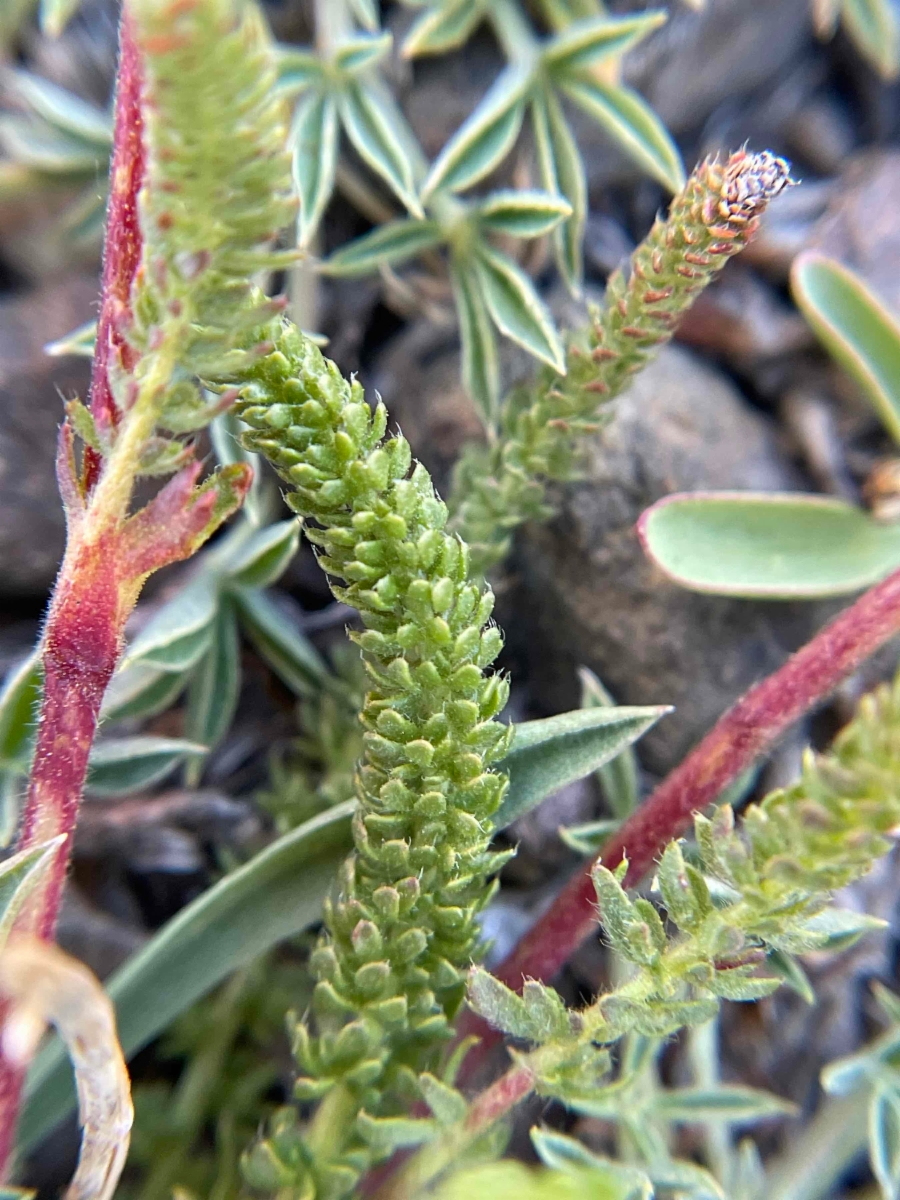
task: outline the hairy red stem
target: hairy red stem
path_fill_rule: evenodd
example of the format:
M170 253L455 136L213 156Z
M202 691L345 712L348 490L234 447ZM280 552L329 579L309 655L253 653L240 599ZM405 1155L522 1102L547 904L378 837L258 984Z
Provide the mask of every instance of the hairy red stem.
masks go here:
M102 699L119 656L125 614L113 532L93 538L88 545L75 532L79 519L70 511L67 549L48 612L42 647L44 683L34 760L18 849L24 849L74 830ZM128 312L128 295L142 253L136 203L143 175L140 102L141 79L138 55L125 14L121 24L114 147L105 245L101 309L91 391L91 408L101 428L115 423L116 411L109 386L108 369L112 352L125 349L121 331ZM53 937L72 839L68 835L49 870L43 886L39 886L16 922L16 932L30 932L47 939ZM13 1145L23 1073L0 1056L0 1173L5 1177ZM86 447L83 460L82 487L88 493L99 475L100 459ZM72 495L61 471L61 486Z
M597 861L612 869L627 855L629 862L626 884L635 885L650 869L667 843L687 830L693 814L713 802L723 789L766 752L793 723L826 697L847 676L900 631L900 574L899 570L866 593L830 623L777 671L755 686L731 707L680 765L676 767L609 841ZM547 981L553 978L598 924L598 907L590 869L575 876L497 970L497 978L518 990L527 978ZM466 1061L467 1075L500 1036L469 1011L460 1023L459 1036L477 1033L483 1039Z

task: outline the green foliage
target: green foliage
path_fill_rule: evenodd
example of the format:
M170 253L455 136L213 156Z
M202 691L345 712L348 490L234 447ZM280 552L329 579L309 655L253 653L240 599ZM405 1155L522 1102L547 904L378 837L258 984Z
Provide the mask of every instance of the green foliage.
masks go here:
M602 310L593 314L587 336L574 339L567 353L567 375L563 378L545 371L533 385L513 393L504 405L499 436L491 447L469 446L458 463L451 500L455 526L471 547L475 564L484 571L498 562L507 552L512 529L527 520L544 518L552 512L545 499L546 481L572 479L581 437L594 429L599 407L615 397L661 345L670 339L679 317L730 258L746 244L768 202L789 183L787 164L769 154L751 155L741 151L722 164L712 159L699 166L673 202L667 218L659 217L650 233L632 257L629 273L618 270L610 280Z
M876 497L872 514L839 500L814 495L726 493L675 494L660 501L642 515L638 528L646 553L672 580L695 591L773 599L814 598L845 594L876 583L900 566L900 532L889 496L882 510ZM900 323L853 272L819 254L808 252L796 259L792 271L793 297L825 347L857 383L895 442L900 443Z
M348 803L321 814L284 835L188 904L110 978L105 988L116 1007L118 1032L125 1056L131 1056L165 1029L170 1022L234 971L246 965L276 944L319 921L323 900L332 884L336 868L348 849L353 803ZM71 1076L63 1046L55 1040L42 1049L31 1070L19 1136L20 1144L24 1150L36 1145L74 1105Z
M840 21L860 52L886 81L893 81L900 70L900 24L892 0L812 0L814 18L819 35L830 36Z
M831 893L866 873L887 847L900 812L900 680L863 698L857 718L841 733L830 753L818 759L807 755L801 780L748 809L738 832L731 807L721 806L712 818L695 816L696 862L689 861L676 841L669 844L659 862L657 883L668 921L680 931L669 937L655 908L644 898L633 899L620 887L620 874L597 865L593 873L605 935L614 951L635 968L627 981L578 1014L567 1014L555 994L535 983L520 997L477 967L470 977L470 1003L494 1025L542 1046L526 1060L540 1090L582 1111L598 1114L615 1104L620 1081L597 1087L609 1067L608 1047L627 1034L658 1038L714 1015L720 999L751 1000L770 994L780 979L759 969L771 951L791 954L822 948L830 943L835 928L828 905ZM719 1089L718 1098L732 1112L749 1098L725 1095Z

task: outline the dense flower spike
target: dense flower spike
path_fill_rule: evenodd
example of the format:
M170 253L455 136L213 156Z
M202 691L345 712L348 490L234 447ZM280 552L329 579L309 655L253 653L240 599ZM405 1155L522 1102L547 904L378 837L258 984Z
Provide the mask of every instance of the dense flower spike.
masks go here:
M368 1117L390 1113L417 1097L416 1073L435 1062L464 996L465 971L479 950L477 915L492 894L488 879L505 856L489 852L492 819L505 791L505 779L487 768L509 749L510 730L493 719L506 703L507 685L501 677L485 673L503 644L500 631L490 624L493 595L469 581L468 549L445 529L448 514L423 466L412 464L409 445L401 435L386 438L387 414L382 404L370 411L358 382L349 383L301 332L286 322L274 331L275 349L252 368L238 402L248 447L265 455L294 489L286 498L294 511L315 523L308 531L338 598L359 610L366 630L355 635L372 684L362 712L364 755L356 777L360 808L354 827L355 853L342 872L339 898L326 910L327 935L314 955L316 1036L298 1024L294 1046L301 1073L296 1092L304 1100L325 1097L322 1119L309 1136L316 1158L310 1167L323 1194L341 1193L371 1158L362 1135ZM250 1158L251 1178L267 1185L297 1184L311 1161L286 1114L276 1131Z
M628 272L619 270L610 278L603 309L593 314L587 337L574 339L568 350L566 377L543 370L535 385L512 394L504 408L501 435L494 446L468 448L458 465L451 502L455 526L472 548L473 563L485 571L501 560L508 548L511 531L523 522L551 515L546 499L545 481L571 479L581 437L595 429L600 407L620 393L628 381L673 334L679 318L731 257L747 246L768 203L791 183L788 164L769 153L751 154L741 150L723 164L712 158L699 166L631 258Z

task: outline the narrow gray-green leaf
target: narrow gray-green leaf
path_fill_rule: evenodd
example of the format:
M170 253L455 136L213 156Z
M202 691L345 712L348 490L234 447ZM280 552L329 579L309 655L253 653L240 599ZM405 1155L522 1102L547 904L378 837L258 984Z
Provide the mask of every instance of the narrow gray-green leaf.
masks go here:
M112 120L106 113L71 93L43 78L23 70L3 71L3 81L30 109L57 129L93 144L107 152L112 146Z
M383 179L413 216L423 219L424 215L416 190L413 167L403 142L396 132L391 114L383 104L377 88L368 82L352 78L341 88L339 94L339 108L342 122L349 138L362 159Z
M50 174L89 178L96 175L105 166L108 155L106 150L84 140L55 129L33 117L22 117L3 113L0 117L0 143L9 157L17 162Z
M793 1113L797 1110L792 1103L767 1091L745 1086L723 1084L707 1088L674 1088L661 1090L652 1102L653 1113L668 1121L727 1123L748 1121Z
M105 988L116 1007L118 1033L126 1057L132 1056L167 1027L171 1021L233 971L317 921L336 870L351 845L350 822L356 802L348 802L318 816L283 836L186 906L110 978ZM18 1144L23 1151L35 1146L75 1105L68 1059L56 1038L40 1052L29 1074Z
M567 76L559 79L561 88L569 98L602 126L639 166L673 192L680 190L685 181L684 167L678 150L661 121L638 93L622 85L610 85L592 76Z
M666 21L668 15L662 10L652 10L639 15L616 17L603 16L574 22L550 40L542 53L544 64L551 73L590 68L610 57L621 55Z
M5 944L17 916L35 884L49 865L67 836L63 834L49 841L19 852L0 863L0 950Z
M900 444L900 321L849 269L819 253L808 252L795 259L791 274L793 296L810 325L832 357L854 378L872 404L894 441Z
M330 95L314 91L298 105L292 125L291 135L293 146L293 172L300 203L298 229L300 246L307 246L313 238L333 192L339 146L339 131L337 105Z
M627 747L617 756L598 770L597 775L601 783L605 798L614 816L620 820L629 815L637 807L639 799L639 789L637 760L633 749ZM581 667L578 672L581 683L581 709L602 708L615 708L615 701L596 675L587 668Z
M881 982L876 980L871 985L872 990L879 1005L890 1021L900 1027L900 996L886 988Z
M404 219L389 222L345 245L321 265L322 273L338 276L357 276L371 273L386 265L398 264L440 244L443 238L439 225L434 220Z
M4 681L0 697L0 765L21 765L28 755L33 733L37 705L40 697L42 673L39 649L36 648L28 657L10 671Z
M485 0L452 0L426 12L416 20L403 43L402 52L404 57L409 58L431 54L441 54L459 48L468 38L483 17L485 9Z
M319 691L328 677L328 668L314 647L264 592L257 589L234 587L230 592L238 611L242 626L259 654L289 688L301 696L309 696Z
M777 974L789 988L802 998L808 1005L813 1005L816 1000L814 989L805 971L795 956L784 951L771 949L766 958L766 966L770 972Z
M510 785L503 803L494 820L497 828L503 828L561 788L596 770L640 737L671 709L664 706L652 707L629 707L577 710L549 718L517 725L512 750L496 769L509 772Z
M569 290L575 295L580 294L583 275L583 259L582 246L587 213L587 184L582 158L559 101L549 88L542 88L536 93L532 106L532 117L538 161L543 187L562 195L571 206L572 215L554 231L554 246L558 268Z
M206 753L207 746L183 739L147 735L110 739L102 739L95 744L91 751L86 789L96 796L122 796L145 789L162 780L187 758Z
M475 110L443 148L433 165L422 189L424 199L439 188L460 191L473 185L493 170L512 148L521 127L527 94L532 82L532 69L524 66L510 64L498 78Z
M187 685L190 669L184 672L170 672L151 667L139 662L119 669L114 676L104 696L101 712L102 718L116 720L151 717L170 708Z
M269 526L255 533L229 562L228 573L229 580L237 584L252 587L266 587L276 582L281 576L296 552L299 540L300 524L296 519L290 519Z
M562 195L534 190L500 190L492 193L477 205L476 210L481 228L487 231L525 239L539 237L549 233L572 213L572 207Z
M674 581L695 591L749 597L774 598L816 598L853 592L879 581L900 565L900 526L879 523L863 510L833 498L814 495L728 492L673 495L658 502L642 515L637 528L646 554Z
M900 20L892 0L843 0L842 21L847 31L859 49L885 80L894 81L900 72Z
M237 706L240 688L240 647L236 612L230 599L224 598L219 608L209 649L197 665L192 675L186 705L185 733L188 739L211 750L217 746L231 725ZM200 780L203 764L203 756L193 756L186 764L186 781L188 786L197 786Z
M804 923L803 930L808 931L820 940L818 948L831 953L838 953L853 946L865 935L883 930L887 924L883 919L868 914L833 906L829 906L816 914Z
M880 1085L874 1092L869 1104L869 1143L872 1168L885 1200L895 1200L900 1192L900 1093Z
M95 350L97 321L93 320L83 324L62 337L46 344L43 351L49 356L60 357L70 355L78 357L93 358Z
M290 46L278 46L276 62L278 90L288 96L296 95L309 87L321 84L324 78L324 70L322 60L312 51Z
M454 265L450 273L459 325L462 356L461 374L464 387L475 403L486 428L491 429L496 423L500 397L500 362L496 338L477 279L464 265Z
M597 857L605 843L621 824L621 820L616 818L598 820L570 826L561 826L558 831L561 841L576 853L592 858Z
M561 374L565 374L565 355L562 342L551 315L524 271L505 255L480 242L474 262L475 267L489 313L500 331L535 357L551 366Z
M207 648L216 611L218 597L214 579L202 574L190 582L175 597L156 612L145 627L126 650L122 666L139 662L168 671L181 672L194 664Z
M336 48L334 54L334 63L337 68L350 74L361 72L377 64L389 55L393 42L391 34L384 32L379 34L359 36L341 42Z
M377 31L379 20L377 0L350 0L350 6L356 19L362 27L369 31Z

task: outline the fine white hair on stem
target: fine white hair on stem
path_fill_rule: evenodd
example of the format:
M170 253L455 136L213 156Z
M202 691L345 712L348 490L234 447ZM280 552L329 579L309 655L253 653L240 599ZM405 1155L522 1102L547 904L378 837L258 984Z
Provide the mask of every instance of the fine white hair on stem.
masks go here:
M77 1169L63 1200L111 1200L127 1155L133 1118L130 1081L117 1036L114 1010L99 981L88 968L53 945L30 938L13 938L0 953L0 992L11 1004L0 1034L4 1056L22 1068L26 1067L46 1026L53 1023L67 1047L74 1068L79 1104L79 1121L84 1131Z

